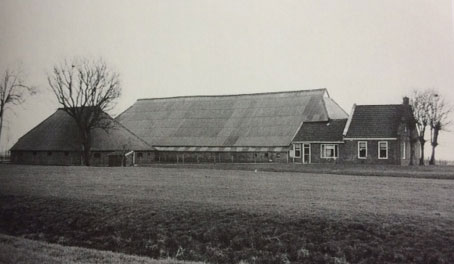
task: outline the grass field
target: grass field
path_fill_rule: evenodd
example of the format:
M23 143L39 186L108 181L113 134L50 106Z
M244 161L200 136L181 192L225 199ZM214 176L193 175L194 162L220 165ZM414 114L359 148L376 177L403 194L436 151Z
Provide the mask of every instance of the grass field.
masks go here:
M55 243L160 258L169 258L222 263L454 263L454 180L336 175L330 174L195 169L181 168L105 168L14 166L0 166L0 233Z
M141 257L113 252L74 247L67 247L56 244L52 244L21 238L14 237L0 234L0 263L9 264L57 264L61 263L70 264L91 263L104 264L120 264L124 263L135 264L204 264L201 262L193 262L179 261L170 259L156 260L145 257Z
M347 175L372 176L406 177L413 178L444 179L454 179L454 166L448 165L438 166L410 166L388 165L369 165L339 164L309 164L287 163L283 164L279 163L245 163L241 164L235 163L205 163L195 164L191 163L183 164L168 164L163 163L150 165L153 167L172 168L189 168L231 170L245 170L247 171L256 170L272 172L300 172L307 173Z

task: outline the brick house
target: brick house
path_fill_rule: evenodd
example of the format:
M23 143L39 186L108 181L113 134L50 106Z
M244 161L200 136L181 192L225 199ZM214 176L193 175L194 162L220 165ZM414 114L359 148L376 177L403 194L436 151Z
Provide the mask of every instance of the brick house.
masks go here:
M402 104L388 105L354 105L351 113L348 119L330 120L326 122L307 122L303 124L292 142L290 153L292 162L307 164L312 163L341 163L409 165L411 156L415 165L419 156L419 144L416 140L417 134L415 123L407 97Z
M408 98L404 97L403 104L387 105L354 105L343 134L345 143L344 147L345 153L342 157L343 162L350 162L372 164L385 164L408 165L412 156L414 164L419 156L419 144L416 140L417 134L415 123L409 103ZM410 154L413 150L413 155Z
M306 164L315 163L332 163L336 162L341 152L344 144L342 133L348 120L346 119L333 119L322 122L309 122L303 123L301 127L292 142L292 147L290 153L293 162Z

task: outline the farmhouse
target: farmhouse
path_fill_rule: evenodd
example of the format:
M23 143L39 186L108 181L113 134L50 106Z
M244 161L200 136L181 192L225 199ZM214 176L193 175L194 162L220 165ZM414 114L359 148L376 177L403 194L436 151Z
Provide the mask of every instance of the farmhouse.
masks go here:
M192 162L246 162L323 163L347 163L409 164L410 132L413 120L408 100L402 105L356 106L350 117L329 95L327 89L317 89L286 92L216 96L193 96L166 98L140 99L122 114L118 116L117 120L143 139L156 148L155 162L187 163Z
M347 118L347 114L330 98L326 89L285 92L237 95L215 96L195 96L151 99L140 99L122 114L118 116L117 120L147 142L157 149L156 162L289 162L289 148L295 135L301 126L303 122L316 122L327 121L332 119Z
M326 89L317 89L284 92L212 96L193 96L145 99L140 99L111 122L118 124L117 129L108 133L102 129L94 132L93 147L94 164L103 165L107 164L112 153L124 155L126 150L133 152L134 164L155 163L266 163L270 162L283 163L351 163L408 165L412 156L416 160L419 155L417 146L411 144L416 137L415 123L407 97L402 104L390 105L355 105L349 115L330 97ZM51 164L80 164L80 144L77 140L77 130L74 123L63 110L57 112L24 136L12 148L13 161L20 163Z
M379 164L409 165L412 151L414 164L419 156L419 146L416 140L417 136L414 119L408 102L408 98L404 98L403 104L387 105L354 105L351 113L348 119L331 120L323 122L304 122L293 141L293 147L290 153L293 162L310 163L346 163ZM413 148L411 145L413 140Z
M397 105L354 105L350 116L343 133L343 138L345 143L344 148L345 154L341 157L345 161L355 161L359 163L390 164L409 165L412 151L414 164L419 156L419 141L416 140L418 135L416 130L414 118L410 107L408 98L404 96L403 104Z
M20 138L16 144L11 149L11 158L13 163L28 164L67 165L82 165L82 148L76 123L64 110L58 109L57 111ZM121 165L124 155L128 153L134 154L133 150L140 151L148 155L129 155L129 162L142 163L149 163L148 160L154 160L154 153L151 146L139 138L126 128L110 117L106 121L111 123L111 129L107 130L96 128L92 133L92 143L91 164L100 166L111 165Z

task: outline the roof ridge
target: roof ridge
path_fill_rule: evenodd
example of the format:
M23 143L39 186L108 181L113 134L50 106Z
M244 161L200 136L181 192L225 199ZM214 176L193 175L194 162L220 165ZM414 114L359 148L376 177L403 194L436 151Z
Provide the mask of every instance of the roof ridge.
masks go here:
M368 104L360 105L356 104L356 106L400 106L404 104Z
M217 95L197 95L177 96L166 97L148 98L140 98L136 100L139 101L152 100L169 99L192 98L201 98L222 97L233 97L237 96L258 95L280 94L282 94L300 92L315 92L319 91L322 92L327 92L327 88L316 88L318 89L297 90L284 91L270 92L253 93L237 94Z

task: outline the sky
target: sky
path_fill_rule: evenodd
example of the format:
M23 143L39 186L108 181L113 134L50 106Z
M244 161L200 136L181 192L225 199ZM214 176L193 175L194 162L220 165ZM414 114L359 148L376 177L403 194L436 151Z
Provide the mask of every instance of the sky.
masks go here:
M247 0L243 1L199 0L96 1L80 0L0 0L0 69L20 67L26 75L28 83L37 87L41 93L28 99L26 103L8 112L0 146L3 150L8 149L23 135L55 111L59 107L47 83L47 75L55 64L75 57L102 58L121 75L122 95L111 115L116 116L140 98L168 97L172 96L252 93L327 88L331 97L349 113L353 104L400 104L403 97L415 89L435 88L450 103L454 103L454 25L452 0L367 0L311 0L290 1ZM440 135L437 158L454 160L454 132L445 132Z

